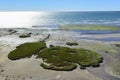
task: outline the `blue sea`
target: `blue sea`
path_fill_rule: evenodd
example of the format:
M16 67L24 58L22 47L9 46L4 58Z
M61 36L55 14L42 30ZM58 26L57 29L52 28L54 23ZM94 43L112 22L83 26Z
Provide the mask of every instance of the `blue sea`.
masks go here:
M47 16L43 16L42 18L38 16L38 24L40 19L41 22L42 20L45 21L45 24L51 24L49 25L56 24L56 25L63 24L100 24L115 25L120 25L120 12L118 11L114 12L110 12L111 11L107 12L62 12L48 13L48 14Z
M32 11L34 12L24 11L26 12L0 12L0 28L7 27L7 28L10 27L10 28L13 27L17 28L20 27L29 27L29 28L33 26L41 26L45 25L49 27L53 27L54 25L69 24L98 24L109 25L113 25L120 26L120 11L105 11L101 12L103 11L94 12L96 11L92 12L93 11L85 12L36 12Z

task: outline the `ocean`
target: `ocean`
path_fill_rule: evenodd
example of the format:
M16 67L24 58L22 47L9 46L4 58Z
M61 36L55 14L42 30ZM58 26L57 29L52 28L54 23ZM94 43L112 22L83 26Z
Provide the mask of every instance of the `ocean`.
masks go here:
M26 28L30 28L34 26L39 26L37 27L44 26L51 27L63 24L98 24L109 25L113 25L120 26L120 11L105 11L101 12L103 11L94 12L96 11L92 12L93 11L85 12L33 12L35 11L29 12L30 11L22 12L17 11L15 12L0 12L0 28L24 28L22 27Z

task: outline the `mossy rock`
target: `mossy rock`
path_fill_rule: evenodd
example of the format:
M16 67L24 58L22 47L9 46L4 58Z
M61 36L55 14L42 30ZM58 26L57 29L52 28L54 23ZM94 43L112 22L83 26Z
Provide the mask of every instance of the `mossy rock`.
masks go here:
M41 49L46 48L46 45L44 41L38 41L40 42L36 42L26 43L22 44L16 47L16 49L12 51L8 54L8 58L12 60L15 60L28 57L28 58L32 56L34 54L35 54L41 50Z
M115 44L116 47L120 47L120 44Z
M37 42L31 42L22 44L16 47L16 49L12 51L8 54L8 58L12 60L16 60L24 58L29 58L33 55L37 55L36 58L42 58L44 63L41 63L41 66L45 69L47 69L59 71L69 71L74 70L77 66L78 63L81 67L81 69L85 69L87 67L91 66L95 67L99 67L99 65L103 60L103 59L100 54L97 53L89 50L83 49L77 49L65 47L55 46L49 47L51 48L46 48L46 44L45 41L41 41ZM46 65L47 64L49 65Z
M66 44L70 46L75 46L79 44L75 42L74 42L67 42Z
M82 66L81 68L83 67L85 68L91 66L96 67L98 66L101 61L102 63L103 58L97 53L89 50L83 49L75 49L64 47L63 47L56 46L52 47L44 49L40 52L39 53L37 57L38 58L42 58L44 62L45 63L50 64L49 66L45 65L42 64L41 66L46 69L59 70L64 70L65 67L65 70L73 70L76 65L74 64L78 64ZM71 65L73 66L70 66ZM69 66L71 67L68 67Z
M23 34L18 37L20 38L24 38L31 37L31 34L33 33L29 33L27 34Z

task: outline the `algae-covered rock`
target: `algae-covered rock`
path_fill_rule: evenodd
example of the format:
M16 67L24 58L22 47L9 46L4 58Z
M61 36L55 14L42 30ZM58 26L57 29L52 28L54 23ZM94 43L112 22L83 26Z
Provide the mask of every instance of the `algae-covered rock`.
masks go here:
M70 71L68 70L73 70L75 68L76 64L78 64L82 66L81 68L86 67L92 66L95 67L99 67L99 63L102 62L103 58L97 53L89 50L83 49L74 49L65 47L53 46L54 47L47 48L43 50L40 52L39 53L37 57L38 58L42 58L44 62L45 63L50 65L41 64L42 67L46 69L59 70L66 70Z
M46 48L46 45L44 41L39 41L41 42L37 42L25 43L20 45L16 47L16 49L12 51L8 54L8 58L12 60L15 60L23 58L30 57L34 54L35 54L41 50L41 49Z

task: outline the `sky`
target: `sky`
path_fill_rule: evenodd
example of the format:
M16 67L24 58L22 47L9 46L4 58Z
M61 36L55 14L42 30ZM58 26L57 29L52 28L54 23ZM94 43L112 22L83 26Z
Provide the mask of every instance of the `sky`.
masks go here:
M0 0L0 11L120 11L120 0Z

